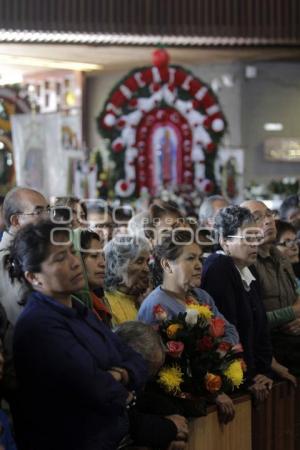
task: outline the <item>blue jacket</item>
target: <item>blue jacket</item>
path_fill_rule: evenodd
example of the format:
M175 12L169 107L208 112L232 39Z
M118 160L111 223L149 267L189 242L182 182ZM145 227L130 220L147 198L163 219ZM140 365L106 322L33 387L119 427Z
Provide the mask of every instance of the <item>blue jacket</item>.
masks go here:
M8 418L4 412L4 411L0 410L0 448L2 445L5 450L17 450L11 431L9 422Z
M139 390L143 385L147 377L147 368L143 358L126 345L85 306L75 300L73 309L63 306L50 297L35 292L29 295L27 304L16 325L14 340L14 353L17 376L20 384L21 416L23 420L22 436L18 436L24 450L109 450L116 449L120 441L128 432L128 421L125 405L128 394L127 389L107 372L113 365L126 368L131 379L129 389Z
M186 309L182 303L176 301L176 299L164 292L159 285L155 290L150 293L143 301L138 314L138 320L142 321L149 324L157 324L153 310L154 306L159 304L165 308L169 319L176 317L180 313L184 313ZM193 293L197 298L200 304L209 305L214 315L223 318L225 321L225 336L224 340L232 344L237 344L239 341L239 337L235 327L227 321L223 315L218 310L211 296L205 291L201 289L193 289Z

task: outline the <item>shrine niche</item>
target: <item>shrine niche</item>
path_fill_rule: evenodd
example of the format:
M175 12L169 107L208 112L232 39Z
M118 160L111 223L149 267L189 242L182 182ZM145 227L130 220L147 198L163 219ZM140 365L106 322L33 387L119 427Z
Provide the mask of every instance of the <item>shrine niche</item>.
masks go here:
M113 88L105 103L104 108L97 119L100 134L109 141L111 156L116 165L113 179L116 194L121 197L137 196L145 190L151 195L158 195L162 189L187 192L196 190L206 193L214 192L215 186L214 163L218 145L226 129L226 120L216 97L207 84L182 67L169 64L169 56L166 50L160 49L153 52L153 66L138 68L132 71Z

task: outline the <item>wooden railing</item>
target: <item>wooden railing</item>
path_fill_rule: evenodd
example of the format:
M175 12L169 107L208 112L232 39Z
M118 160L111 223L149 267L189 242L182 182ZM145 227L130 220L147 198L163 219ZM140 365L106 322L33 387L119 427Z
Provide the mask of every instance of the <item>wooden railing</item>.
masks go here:
M267 401L257 406L252 403L250 396L246 395L234 399L236 411L235 419L229 424L225 426L220 425L218 420L216 408L212 407L208 412L208 416L195 419L191 421L188 450L252 450L300 450L300 388L294 389L291 385L286 382L279 382L274 385L269 397Z

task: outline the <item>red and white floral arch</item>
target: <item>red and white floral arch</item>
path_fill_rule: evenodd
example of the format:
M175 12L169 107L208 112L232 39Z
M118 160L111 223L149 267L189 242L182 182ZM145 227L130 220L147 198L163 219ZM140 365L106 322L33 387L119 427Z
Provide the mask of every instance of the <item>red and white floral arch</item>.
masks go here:
M146 189L154 196L160 188L175 189L183 186L191 190L196 189L203 192L211 192L214 188L214 172L213 163L218 144L224 133L226 126L226 121L216 97L205 83L180 66L169 65L169 56L165 50L157 50L154 54L154 66L136 69L126 76L111 92L98 119L99 130L103 137L108 138L111 144L112 157L117 163L115 177L115 192L122 197L129 197Z

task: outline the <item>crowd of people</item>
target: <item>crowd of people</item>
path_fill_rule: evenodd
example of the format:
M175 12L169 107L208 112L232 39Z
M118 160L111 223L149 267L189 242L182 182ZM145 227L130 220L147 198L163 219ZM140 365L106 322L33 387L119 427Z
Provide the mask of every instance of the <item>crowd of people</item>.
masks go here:
M147 210L128 213L129 209L115 209L101 201L84 202L72 197L57 198L51 203L40 193L29 188L16 187L5 196L2 209L4 229L0 244L0 336L3 348L0 356L2 398L6 400L12 420L13 434L4 411L0 411L0 421L4 431L0 435L0 450L110 450L135 447L155 449L185 450L189 434L188 420L190 416L204 414L207 402L216 404L221 422L228 423L235 418L234 402L226 392L193 401L169 397L157 388L153 380L165 362L166 349L157 331L156 307L162 307L169 319L186 312L188 305L207 305L216 318L221 318L225 323L224 340L233 345L241 344L247 369L241 389L250 393L256 403L266 401L276 379L285 379L295 387L300 373L300 335L299 258L300 204L297 196L286 198L279 211L272 211L261 201L249 200L238 206L229 204L225 198L216 195L206 198L195 216L188 216L174 203L153 199Z

